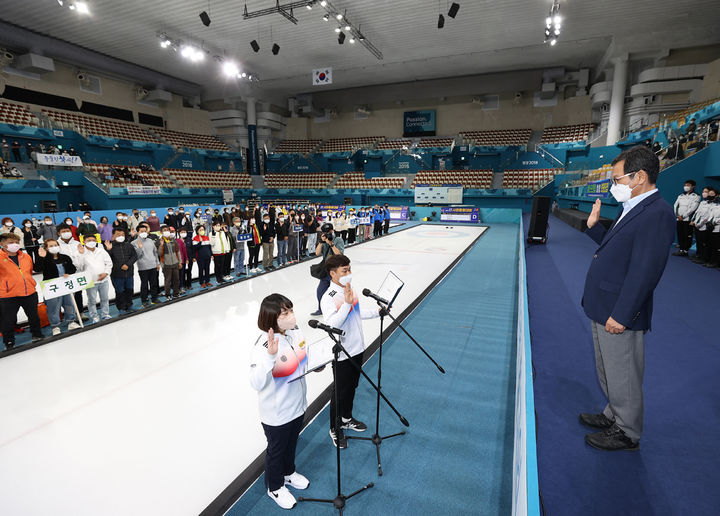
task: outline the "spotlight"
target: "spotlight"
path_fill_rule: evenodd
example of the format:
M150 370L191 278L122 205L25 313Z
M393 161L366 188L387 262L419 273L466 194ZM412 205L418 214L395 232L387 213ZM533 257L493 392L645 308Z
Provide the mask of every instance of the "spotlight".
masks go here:
M273 55L278 55L280 49L279 45L275 43L274 45L273 43L272 51Z
M448 16L452 18L455 18L458 12L460 7L458 3L453 2L450 7L449 11L448 12Z
M437 27L438 29L442 29L444 27L445 21L443 14L440 14L438 20Z
M171 42L168 40L162 40L160 43L160 44L162 48L166 48L170 46Z
M351 36L349 40L350 45L351 44L354 44L356 40L355 39L355 38Z
M59 5L62 7L64 4L64 0L57 0Z
M346 24L344 28L345 31L350 31L351 29L350 25L348 25Z
M338 42L340 45L344 44L344 42L346 38L346 36L344 32L340 32L338 36Z
M75 4L74 3L70 3L72 4L69 4L69 9L71 10L75 10L76 8Z
M335 30L336 33L340 33L341 32L341 28L340 27L336 27Z
M247 73L243 72L240 75L241 78L245 78L247 77Z
M546 20L546 24L548 27L551 26L552 22L552 18L551 17L547 17Z
M189 58L194 54L194 50L189 46L183 46L181 49L181 53L182 57Z
M343 14L339 13L336 14L336 19L338 20L342 20L343 18Z
M556 15L553 20L556 25L560 25L561 21L561 17L558 15Z
M308 2L306 5L306 7L308 10L312 10L313 6L312 7L312 2Z
M81 2L77 2L74 4L79 14L88 14L90 13L89 8L86 2L80 1Z
M254 52L256 53L258 52L260 48L258 43L256 40L252 40L250 44Z
M554 38L550 40L550 44L551 46L555 46L557 42L557 40L558 39Z
M230 61L226 61L223 65L223 72L229 77L233 77L238 75L239 71L238 67L237 66L234 62Z
M206 27L210 25L211 21L209 16L206 11L204 11L199 14L199 16L202 22Z
M320 4L323 8L324 7L327 5L327 1L325 0L321 0Z
M560 29L558 28L556 28L554 32L556 36L560 34Z
M329 19L329 14L326 13L323 17L323 21L328 21Z

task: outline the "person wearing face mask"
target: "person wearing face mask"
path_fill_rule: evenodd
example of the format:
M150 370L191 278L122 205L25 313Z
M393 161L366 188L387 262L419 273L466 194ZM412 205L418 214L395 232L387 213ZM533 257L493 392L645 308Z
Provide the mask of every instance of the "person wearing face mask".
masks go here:
M160 219L158 218L156 210L150 210L150 215L145 222L150 232L159 232L160 228Z
M85 212L82 218L77 217L78 221L77 232L78 238L80 243L83 245L85 236L90 235L95 235L97 240L99 237L99 231L96 223L93 219L92 221L90 212Z
M703 264L710 263L711 254L710 237L712 226L711 220L712 218L712 205L708 199L709 187L705 187L702 192L702 200L694 213L690 222L691 230L694 229L696 242L696 252L695 256L689 259L695 263ZM710 221L710 227L707 226Z
M718 189L712 186L708 188L708 202L710 206L710 218L707 226L712 228L710 234L708 235L709 261L705 266L709 268L712 267L720 267L720 201L718 198Z
M24 237L22 229L15 226L13 219L9 217L2 218L2 227L0 227L0 234L11 233L17 235L20 239L21 248L24 249Z
M211 209L207 208L203 216L204 221L204 225L206 229L206 232L209 234L212 228L213 224L213 214Z
M71 257L61 253L61 249L57 241L47 240L38 251L39 257L37 269L43 274L43 281L63 277L67 278L70 275L76 273L76 268ZM62 307L64 315L64 321L69 322L68 330L73 330L81 327L76 321L76 314L71 294L67 294L62 296L53 298L45 299L45 303L47 307L47 314L52 330L52 336L59 335L61 332L60 308Z
M308 234L306 230L307 226L308 216L304 211L299 211L299 225L302 226L302 231L299 232L299 238L300 236L299 245L300 245L299 254L300 258L304 258L307 254Z
M110 319L109 310L109 279L113 266L111 257L98 241L96 235L88 235L85 239L84 244L78 247L78 255L76 262L78 271L88 272L94 282L94 286L86 290L88 310L91 323L96 323L102 320ZM98 297L100 302L100 316L97 310Z
M684 192L680 194L674 204L674 209L676 218L677 236L679 250L673 253L674 256L688 256L688 252L692 244L693 237L690 222L701 201L701 197L694 192L694 188L696 184L694 180L690 179L684 183Z
M223 283L233 279L229 273L230 269L230 263L234 249L233 244L234 240L224 225L220 222L214 222L212 231L210 235L210 239L213 256L215 277L218 284Z
M132 303L132 299L134 288L134 265L138 258L135 247L130 243L126 241L126 233L122 230L118 229L113 232L113 237L111 242L106 242L105 246L110 256L113 263L111 274L111 280L115 293L115 301L117 308L121 314L133 312ZM145 245L154 247L154 244L149 243Z
M33 342L43 339L40 320L38 312L38 296L36 290L36 283L33 277L33 262L30 256L21 249L20 237L14 233L1 233L0 238L0 277L2 281L0 285L0 328L6 350L12 350L15 344L15 328L17 321L17 312L21 307L27 315Z
M265 271L272 270L276 267L273 266L273 253L275 244L274 242L276 234L275 231L274 218L271 213L263 214L262 222L259 226L263 252L262 264Z
M138 209L133 209L132 214L127 221L131 236L134 235L136 231L139 224L144 221L144 217L140 214ZM103 242L105 239L103 236Z
M287 255L289 260L288 264L292 264L298 262L300 258L299 252L300 246L300 240L302 232L298 231L297 227L301 226L301 219L299 214L290 215L291 219L288 225L288 236Z
M306 217L305 222L305 231L307 235L307 248L309 252L309 256L315 256L315 250L317 245L318 231L320 226L317 220L314 210L311 209Z
M371 231L374 226L374 215L370 207L365 207L365 215L367 222L365 223L364 240L368 240L372 239L371 234L370 236Z
M242 220L238 215L232 219L232 224L229 230L231 236L234 242L233 263L236 276L239 277L245 275L244 269L245 253L245 240L239 240L247 234L247 223Z
M290 222L285 217L284 213L280 212L278 215L277 221L275 225L275 231L277 243L277 262L279 267L281 267L288 263L288 259L287 254L289 234L290 226Z
M210 263L212 258L212 254L210 238L206 235L206 231L204 225L198 225L196 228L196 236L192 238L193 250L193 259L198 262L199 274L199 283L202 288L206 288L212 286L210 282Z
M74 224L72 218L68 217L64 219L64 221L58 227L58 231L60 226L64 225L71 230L71 237L73 240L77 240L78 238L77 232L77 228Z
M352 278L350 260L345 255L333 255L326 260L325 265L331 280L330 285L322 297L321 308L325 324L342 330L346 333L340 337L341 343L349 355L341 352L336 371L336 382L338 406L334 402L335 396L331 396L330 421L330 435L335 445L343 448L347 448L347 441L344 435L344 430L365 431L367 426L352 416L354 397L360 374L358 367L362 367L365 344L361 320L379 317L379 310L375 308L365 308L365 302L361 303L351 285ZM336 409L340 413L342 424L340 429L335 428L335 419Z
M178 220L173 208L169 208L166 215L163 220L163 225L170 227L178 227ZM162 227L161 230L162 232Z
M582 413L579 417L581 423L601 431L585 435L585 443L602 450L638 450L643 428L643 410L644 334L651 329L653 294L667 264L670 247L674 240L676 218L671 207L664 201L656 187L656 182L660 169L658 158L645 146L637 146L623 152L613 160L611 194L622 206L622 211L611 228L607 231L598 221L602 201L597 200L587 221L587 233L599 246L593 255L586 279L582 301L583 308L590 321L594 345L597 377L608 401L602 413Z
M309 480L295 470L295 452L307 405L307 389L305 377L296 379L307 370L308 348L305 338L296 323L292 301L280 294L271 294L262 300L258 317L258 327L263 332L252 348L250 360L250 385L257 391L260 419L268 443L265 460L265 483L268 496L284 509L291 509L297 502L286 486L301 490L309 486Z
M389 205L387 203L384 205L383 212L383 235L388 235L391 218L391 214L389 209Z
M158 253L162 267L164 278L164 284L165 296L167 300L172 300L180 296L180 280L179 273L183 266L183 260L179 245L175 236L174 228L166 226L161 226L161 235Z
M334 231L332 224L326 223L321 226L320 241L316 248L316 256L322 256L322 263L326 263L327 259L334 255L342 255L344 252L344 242ZM321 278L316 291L316 295L318 300L318 310L312 313L314 317L322 314L321 301L324 294L327 290L331 283L331 276L328 274Z
M38 233L43 242L47 239L52 239L56 240L59 238L57 229L51 217L49 216L45 216L42 223L38 229Z
M177 239L183 258L183 266L180 271L180 278L181 288L180 293L183 294L188 290L192 290L192 271L194 259L194 255L192 237L192 230L181 229L178 233L178 239Z
M100 224L98 225L98 229L100 237L100 242L109 242L112 238L112 225L108 221L107 217L103 216L100 219Z
M347 221L348 231L348 237L347 241L348 245L352 245L356 242L357 224L356 214L354 209L350 209L349 212Z
M126 235L130 233L129 227L127 223L124 219L124 216L122 212L116 212L116 219L113 223L113 231L119 229L125 232Z
M184 231L190 234L193 232L193 226L191 218L189 213L184 211L180 211L177 216L177 224L176 228L178 233Z
M249 219L249 231L252 237L247 241L248 253L248 264L249 272L254 273L258 273L259 271L258 264L259 266L259 253L262 246L260 233L258 229L255 216L254 216Z
M36 264L38 256L37 252L39 247L39 235L37 230L30 219L24 219L22 223L23 245L26 252L32 256L34 264L35 262Z
M130 245L134 248L137 259L137 266L140 279L140 296L143 309L159 302L159 272L161 265L158 251L158 247L149 237L149 226L147 222L143 222L138 226L137 237Z
M192 224L195 228L202 225L203 227L205 224L205 220L200 209L197 209L192 219Z
M78 254L78 246L80 245L77 239L72 236L73 234L70 227L65 224L61 224L58 228L59 238L57 241L60 248L61 253L70 257L75 264ZM76 291L74 295L77 308L83 320L88 319L83 313L84 306L83 301L82 291Z

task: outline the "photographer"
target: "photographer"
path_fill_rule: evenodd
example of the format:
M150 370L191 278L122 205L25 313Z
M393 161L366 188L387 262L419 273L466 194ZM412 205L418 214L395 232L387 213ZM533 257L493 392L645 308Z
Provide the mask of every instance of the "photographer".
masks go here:
M334 233L332 224L328 223L324 223L320 229L319 238L320 240L316 247L315 251L317 256L322 256L322 261L317 265L321 265L325 275L320 278L320 282L317 288L318 310L310 315L314 316L323 315L319 305L323 295L330 286L330 276L325 269L325 263L327 258L332 255L342 255L344 251L344 243L341 237Z

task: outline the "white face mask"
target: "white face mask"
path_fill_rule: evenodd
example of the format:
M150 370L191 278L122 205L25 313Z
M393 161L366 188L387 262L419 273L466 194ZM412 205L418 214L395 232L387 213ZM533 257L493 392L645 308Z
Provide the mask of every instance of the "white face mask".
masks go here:
M692 187L690 186L684 186L684 190L686 193L691 191L692 189Z
M277 323L279 329L284 331L292 329L296 327L296 319L294 313L291 313L284 317L278 317Z
M45 223L47 225L52 225L52 220L46 220Z
M7 245L7 251L10 253L17 253L20 249L21 247L19 243L12 243Z
M60 252L60 247L58 246L51 246L53 247L49 247L48 250L51 254L56 254Z
M97 242L93 241L87 241L85 244L86 247L90 249L92 249L96 247L97 246Z
M69 226L73 225L72 224L72 220L69 220L69 219L65 221L65 224Z
M31 223L27 223L23 225L27 228L28 228L32 226L32 224Z
M352 279L352 274L348 274L344 276L343 276L339 279L339 283L343 286L345 286L350 283L351 283Z
M64 232L60 234L61 238L65 240L69 240L72 236L72 233Z
M634 187L630 189L629 185L623 184L615 184L610 188L610 192L618 203L624 203L630 200L632 195L632 191Z
M184 239L185 238L187 237L187 233L183 232L181 234L180 232L180 237Z
M121 243L125 241L125 236L119 236L115 238L115 241Z
M9 221L4 224L8 227L12 227L13 225L14 224L10 221Z
M704 199L708 197L708 195L705 191L704 193L703 191L702 196Z
M280 224L283 224L284 222L284 218L279 218L278 220Z
M170 237L170 233L169 231L165 231L161 234L166 238Z
M137 234L139 235L139 237L143 239L147 238L148 234L145 232L141 232Z

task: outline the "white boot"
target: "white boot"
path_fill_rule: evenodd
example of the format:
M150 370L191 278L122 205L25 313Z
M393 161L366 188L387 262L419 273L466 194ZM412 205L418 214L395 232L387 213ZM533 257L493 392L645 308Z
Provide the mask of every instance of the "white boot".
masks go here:
M286 509L292 509L296 504L296 499L285 486L283 486L277 490L272 492L269 489L267 492L269 497L275 501L281 508Z

